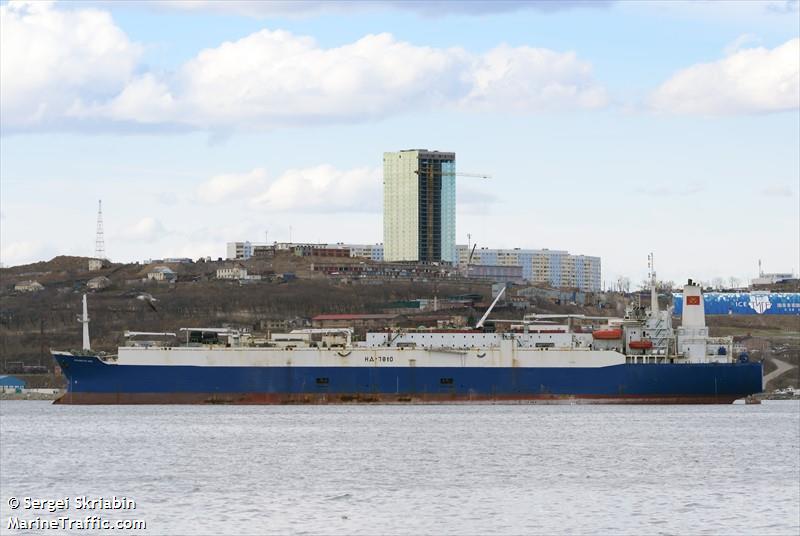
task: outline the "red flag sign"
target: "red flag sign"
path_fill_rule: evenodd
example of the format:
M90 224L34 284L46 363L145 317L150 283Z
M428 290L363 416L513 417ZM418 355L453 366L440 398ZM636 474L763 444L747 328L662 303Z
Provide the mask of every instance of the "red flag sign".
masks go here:
M686 304L689 305L700 305L700 296L687 296L686 299Z

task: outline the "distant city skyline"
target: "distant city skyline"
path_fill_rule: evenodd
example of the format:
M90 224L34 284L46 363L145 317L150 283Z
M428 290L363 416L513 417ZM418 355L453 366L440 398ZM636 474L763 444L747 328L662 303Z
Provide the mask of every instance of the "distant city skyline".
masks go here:
M660 280L755 278L760 258L765 272L799 272L800 258L800 30L797 2L471 2L467 3L101 2L12 2L0 4L0 263L7 266L47 260L57 255L94 255L98 199L103 201L104 247L112 262L164 257L224 257L226 242L268 238L272 241L382 243L382 153L417 146L456 152L459 170L492 174L492 179L457 182L455 243L492 248L552 249L602 258L602 279L608 283L626 275L635 285L647 275L647 254L653 251Z

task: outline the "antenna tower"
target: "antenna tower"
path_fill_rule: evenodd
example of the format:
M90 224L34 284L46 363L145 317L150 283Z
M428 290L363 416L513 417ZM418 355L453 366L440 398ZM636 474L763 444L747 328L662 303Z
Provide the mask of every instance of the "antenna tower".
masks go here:
M98 211L96 233L95 258L100 259L105 259L104 234L103 228L102 211L102 202L100 199L98 202Z

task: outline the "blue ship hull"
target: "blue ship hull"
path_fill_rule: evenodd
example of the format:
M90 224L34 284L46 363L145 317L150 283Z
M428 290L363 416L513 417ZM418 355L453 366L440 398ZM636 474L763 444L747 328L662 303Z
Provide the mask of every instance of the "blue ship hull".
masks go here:
M593 368L571 368L404 367L242 367L117 365L104 363L95 357L53 354L68 380L67 392L57 403L89 404L138 403L236 403L249 404L382 402L387 403L524 402L675 403L727 403L762 391L762 363L690 364L627 364Z

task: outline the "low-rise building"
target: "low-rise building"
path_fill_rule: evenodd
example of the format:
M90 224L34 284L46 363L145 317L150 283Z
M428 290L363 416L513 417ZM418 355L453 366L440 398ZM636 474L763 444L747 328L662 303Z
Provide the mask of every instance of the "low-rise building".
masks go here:
M97 271L103 268L105 262L101 259L91 258L93 259L89 259L88 264L88 270L91 271Z
M226 246L227 260L245 260L255 257L261 257L274 255L276 251L281 252L290 252L299 256L351 257L364 258L379 262L384 260L384 249L383 244L309 243L277 242L270 244L245 241L246 242L229 242Z
M238 266L234 266L230 267L226 267L220 268L216 270L216 279L227 279L234 280L243 279L247 277L247 271L245 268Z
M293 248L292 251L294 255L304 257L350 257L350 253L349 249L341 247L314 247L311 245L298 245Z
M285 319L281 318L275 319L274 317L269 319L262 319L259 321L259 325L262 330L267 331L271 333L276 332L284 332L289 330L292 324L290 320Z
M260 280L262 275L250 275L244 267L238 266L230 266L217 269L216 274L216 279L222 279L244 281Z
M103 276L99 276L89 280L87 283L87 288L94 290L100 290L106 288L110 286L112 282L108 277Z
M226 258L229 260L246 260L255 257L269 257L274 255L276 248L276 244L258 243L246 242L231 242L227 243L226 252Z
M475 279L510 282L523 282L523 270L522 266L494 265L470 265L465 273L468 278Z
M155 266L151 271L147 273L147 279L152 281L165 282L177 282L177 273L168 267L164 266Z
M44 290L44 286L36 281L23 281L15 284L14 290L20 292L36 292Z

